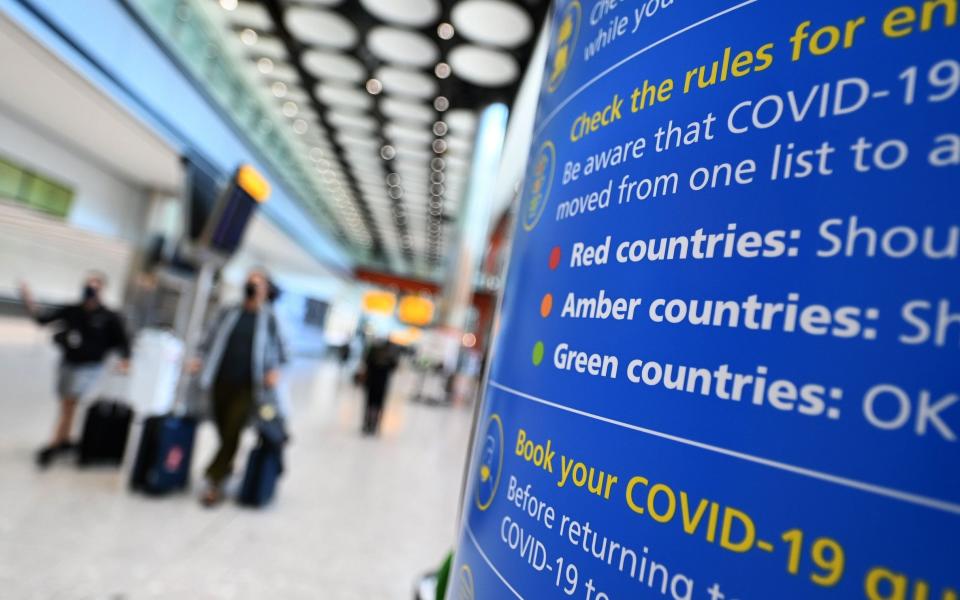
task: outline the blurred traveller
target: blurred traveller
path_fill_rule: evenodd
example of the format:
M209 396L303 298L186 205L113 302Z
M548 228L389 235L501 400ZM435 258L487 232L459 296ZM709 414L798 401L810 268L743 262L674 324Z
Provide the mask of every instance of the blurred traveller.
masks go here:
M213 419L220 438L220 446L206 472L209 484L201 499L204 505L211 506L219 503L223 498L223 484L232 472L233 463L242 432L258 405L272 400L274 391L279 379L279 368L286 360L285 346L272 309L267 305L270 283L264 272L256 270L249 273L244 286L244 301L238 305L224 310L217 318L200 348L203 358L194 360L190 366L192 371L200 374L200 386L211 391Z
M366 407L362 429L363 433L373 435L377 433L390 377L398 362L397 354L394 347L386 340L376 340L369 347L364 358L361 374L361 378L366 390Z
M58 369L57 392L60 399L60 410L52 438L49 444L38 451L36 459L39 466L46 467L56 455L73 449L75 445L69 441L77 406L81 398L86 395L99 378L107 355L114 349L123 357L117 368L124 373L129 366L130 350L129 340L121 316L102 305L101 294L106 285L106 276L100 272L92 271L85 277L81 303L66 306L42 313L35 302L27 284L21 284L20 292L23 303L31 317L39 324L44 325L53 323L60 327L60 331L54 336L54 341L62 349L62 358Z

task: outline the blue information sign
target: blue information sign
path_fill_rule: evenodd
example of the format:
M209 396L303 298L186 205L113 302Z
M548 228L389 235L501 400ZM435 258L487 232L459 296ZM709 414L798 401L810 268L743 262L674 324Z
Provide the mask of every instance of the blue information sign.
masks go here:
M957 0L560 0L550 13L550 45L525 183L518 211L494 354L476 430L449 598L699 599L706 600L861 598L876 600L957 600L960 595L960 166L960 36Z

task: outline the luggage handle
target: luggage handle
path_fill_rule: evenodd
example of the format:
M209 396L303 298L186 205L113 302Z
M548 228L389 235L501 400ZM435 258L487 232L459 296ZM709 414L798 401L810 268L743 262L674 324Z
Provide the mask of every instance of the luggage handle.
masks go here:
M197 393L200 377L200 373L190 373L188 366L191 354L185 352L181 360L181 367L179 376L175 388L173 401L167 414L176 417L184 417L189 416L190 401L188 399L191 394Z
M197 385L196 376L182 372L178 381L173 402L168 413L170 416L179 417L191 416L188 413L190 403L187 396L196 392L195 386Z

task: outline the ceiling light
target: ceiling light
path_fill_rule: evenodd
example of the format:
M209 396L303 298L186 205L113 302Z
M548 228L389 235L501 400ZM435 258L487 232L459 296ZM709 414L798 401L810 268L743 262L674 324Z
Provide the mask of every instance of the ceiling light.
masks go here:
M449 101L446 97L442 96L437 96L434 101L434 107L437 111L442 112L446 111L449 107Z
M356 26L345 15L332 11L310 6L295 5L288 8L284 12L284 22L291 35L301 43L307 46L315 45L345 49L350 48L356 44L358 32Z
M382 82L384 90L393 95L416 98L429 99L437 93L437 81L421 71L396 67L389 65L385 65L376 70L376 77Z
M435 171L439 171L444 169L445 164L443 159L439 157L434 157L430 162L431 169Z
M437 184L443 183L444 179L444 174L439 171L432 171L430 178L431 182Z
M258 35L256 31L250 28L246 28L241 31L240 38L243 43L248 46L252 46L256 44L258 40Z
M271 89L274 96L280 98L286 96L287 92L287 87L285 83L277 81L272 84Z
M383 89L383 85L377 78L372 78L367 81L365 86L367 91L372 95L377 95L381 93Z
M524 10L520 3L506 0L465 0L456 4L451 11L451 22L456 26L458 35L489 46L499 46L507 48L515 48L530 39L534 29L533 23L528 12Z
M291 101L286 101L283 105L282 111L285 116L291 118L295 116L298 112L298 108L297 104Z
M325 157L324 152L320 148L314 147L309 151L310 158L316 161L319 161Z
M274 66L273 62L270 58L262 57L257 62L257 66L259 71L264 74L268 74L273 70Z
M433 133L437 136L444 136L448 132L448 128L445 122L441 121L436 121L433 126Z
M437 34L440 39L446 40L450 40L454 36L455 30L452 24L447 22L443 22L438 25L437 30Z
M236 9L238 5L238 0L220 0L219 4L224 10L232 11Z
M442 139L438 139L433 140L432 147L433 151L438 154L441 154L445 152L447 148L447 143Z
M390 145L384 145L381 149L380 153L381 157L385 160L392 160L396 155L396 151L394 147Z
M386 177L386 181L389 186L396 186L400 184L401 179L399 173L391 172Z
M316 49L309 49L302 56L303 66L320 80L329 79L353 82L361 82L367 71L363 64L354 57L331 51Z
M474 84L487 87L500 87L514 82L520 76L520 67L515 58L508 52L487 47L469 44L461 44L451 50L447 58L452 67L456 72L459 78Z
M293 127L294 131L298 134L304 134L308 129L308 123L302 119L298 119L294 122Z
M448 63L443 62L439 62L435 67L435 75L441 79L445 79L449 77L451 73L451 68Z

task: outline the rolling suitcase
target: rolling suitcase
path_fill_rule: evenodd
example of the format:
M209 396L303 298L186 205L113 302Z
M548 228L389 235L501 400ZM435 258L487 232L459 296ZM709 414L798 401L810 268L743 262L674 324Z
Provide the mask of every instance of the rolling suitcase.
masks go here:
M282 472L282 447L261 442L250 452L248 459L238 500L240 504L253 507L261 507L268 503L273 497L278 479Z
M150 417L145 420L131 479L131 489L154 495L158 495L186 489L189 482L189 475L197 423L193 417L165 415Z
M133 413L131 408L121 402L100 399L94 402L86 411L78 453L78 464L82 466L98 464L120 465L123 460Z

